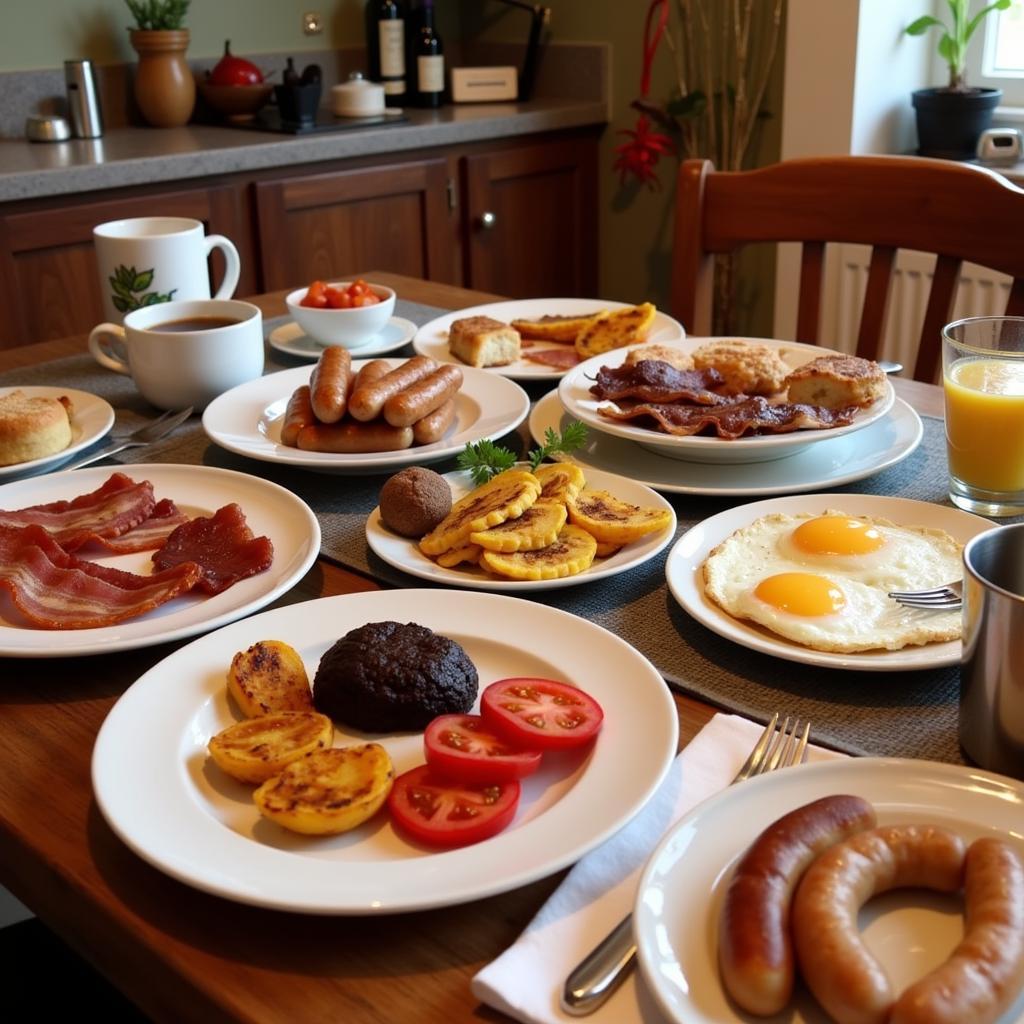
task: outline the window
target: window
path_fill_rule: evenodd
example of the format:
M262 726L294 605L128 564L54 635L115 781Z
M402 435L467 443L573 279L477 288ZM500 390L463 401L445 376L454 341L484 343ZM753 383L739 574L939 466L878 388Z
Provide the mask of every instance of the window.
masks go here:
M1004 93L1003 105L1024 107L1024 0L1018 0L1009 10L995 12L987 17L979 32L984 32L982 46L974 39L968 53L968 83L976 86L1002 88Z

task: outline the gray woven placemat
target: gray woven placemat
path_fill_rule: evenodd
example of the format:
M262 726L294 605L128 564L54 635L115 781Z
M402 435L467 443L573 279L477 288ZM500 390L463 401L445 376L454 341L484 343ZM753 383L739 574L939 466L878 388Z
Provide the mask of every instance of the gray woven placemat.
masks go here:
M958 669L893 673L865 673L808 667L757 653L721 638L694 621L677 605L664 584L666 552L639 567L593 583L524 596L592 620L631 643L655 664L671 686L721 707L763 719L776 708L812 721L816 741L851 753L913 757L963 763L956 737ZM197 417L167 440L145 449L124 452L118 462L200 464L248 472L280 484L302 497L318 516L323 532L322 555L388 585L424 587L424 582L387 566L368 549L364 531L365 519L375 506L384 476L329 476L244 458L214 446L206 438ZM119 431L153 416L128 379L100 369L87 354L0 375L1 385L56 383L98 394L116 407ZM926 418L923 443L908 459L868 479L832 491L902 496L946 505L946 466L942 421ZM698 522L743 501L668 495L678 514L680 535ZM421 325L441 312L435 308L400 302L396 312ZM268 372L301 362L268 350ZM523 438L517 432L505 442L520 447ZM451 461L433 466L441 473L455 467ZM284 318L266 322L268 332Z

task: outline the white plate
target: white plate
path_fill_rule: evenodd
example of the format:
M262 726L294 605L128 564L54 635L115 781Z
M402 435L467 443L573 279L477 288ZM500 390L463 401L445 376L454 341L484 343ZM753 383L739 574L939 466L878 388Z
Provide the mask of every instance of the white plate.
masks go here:
M0 397L14 391L21 391L31 397L67 397L72 403L71 427L72 439L68 447L49 456L8 466L0 466L0 481L57 468L73 456L106 435L111 429L115 420L114 410L106 401L92 394L70 388L21 385L23 386L0 387Z
M274 563L264 572L242 580L218 595L185 594L146 614L112 626L73 630L48 630L12 625L7 597L0 599L0 656L35 658L92 655L149 646L206 632L261 608L291 588L306 572L319 554L320 530L314 514L300 498L279 486L247 474L202 466L149 464L136 466L90 468L19 481L0 487L0 508L13 509L70 498L95 490L117 470L153 483L157 498L172 498L180 508L193 516L209 515L227 503L238 502L255 536L268 535L274 546ZM146 575L152 572L151 550L128 555L97 557L95 562Z
M836 653L815 650L790 641L750 622L734 618L705 596L701 566L711 550L737 530L768 514L819 513L831 508L855 515L874 515L902 525L943 529L961 543L993 527L990 521L955 508L902 498L852 494L818 494L774 499L739 506L710 517L681 536L669 554L666 564L667 585L677 601L692 617L717 634L753 650L800 663L840 669L887 672L937 668L960 663L961 641L934 643L892 651L881 650L852 653Z
M948 827L968 842L985 835L1020 838L1024 815L1024 783L971 768L913 760L862 758L819 763L772 773L725 790L696 807L671 830L650 859L639 884L634 917L641 969L646 981L668 1019L679 1024L748 1024L755 1018L740 1012L727 998L720 983L716 959L718 917L734 862L765 827L787 812L823 796L849 792L871 801L882 824L934 823ZM859 916L866 943L885 965L898 991L943 962L963 935L959 899L903 889L873 900ZM829 1019L801 985L790 1008L771 1020L795 1024L828 1024ZM1024 992L997 1024L1019 1024L1024 1018Z
M623 422L614 421L598 415L598 407L610 403L596 400L589 391L601 366L617 367L626 359L629 349L618 349L589 359L568 371L561 380L558 391L562 405L573 416L601 432L632 441L659 454L684 461L722 463L750 463L784 458L816 444L861 430L885 415L893 405L895 394L890 382L886 381L886 394L866 409L861 410L850 425L823 430L803 430L782 434L768 434L729 440L713 436L677 436ZM779 349L782 360L795 368L815 358L832 353L822 347L771 339L748 338L738 339ZM707 343L723 339L688 337L678 345L685 351L692 351Z
M677 523L675 512L670 504L649 488L623 477L597 471L587 471L587 486L609 491L616 497L638 506L665 509L671 514L671 522L667 528L625 546L613 556L596 561L588 570L575 575L551 580L535 581L503 580L491 576L475 566L449 569L440 566L421 552L415 541L398 536L382 524L378 506L368 517L366 528L367 540L372 550L387 563L411 575L433 582L459 587L508 592L518 592L566 587L589 582L630 569L647 561L666 547L674 537ZM445 475L456 501L474 488L468 472L454 472Z
M919 446L923 436L923 424L915 411L898 397L890 413L855 435L824 440L784 459L755 463L697 463L668 458L642 448L632 442L591 430L584 446L572 454L581 465L623 474L663 492L737 497L805 492L828 486L837 486L866 478L905 459ZM535 403L529 419L530 434L540 444L549 428L561 432L573 418L564 410L554 390Z
M350 350L353 355L362 358L384 354L402 347L411 341L417 330L414 322L393 315L379 333L372 336L363 344ZM297 357L318 360L326 346L306 334L296 322L290 321L275 328L267 338L272 349Z
M654 667L625 642L586 620L534 602L496 595L434 589L357 593L288 606L242 621L176 651L137 681L112 708L95 742L92 778L99 807L115 832L146 861L189 885L243 903L315 914L391 913L460 903L516 888L567 866L623 826L651 796L675 755L678 720L670 693ZM249 787L230 781L207 763L208 738L236 720L226 697L224 673L234 653L270 636L295 646L312 677L322 653L346 632L369 621L416 621L461 643L477 668L481 686L512 675L555 677L584 688L604 707L604 724L595 745L586 751L547 757L538 773L523 781L523 796L512 826L490 840L457 850L433 853L400 837L383 813L348 834L313 839L288 832L258 818ZM379 737L399 773L423 762L421 732ZM361 741L364 736L338 726L335 745ZM147 766L144 772L125 773L131 764Z
M362 454L338 454L303 451L280 444L280 433L288 400L295 389L309 382L311 366L301 366L262 377L237 387L216 398L203 413L203 427L211 440L230 451L258 460L291 465L326 473L368 473L439 461L462 450L466 443L501 437L519 425L529 412L529 397L515 382L469 367L463 367L464 382L456 401L456 421L441 441L400 451ZM365 361L353 360L352 367L357 371ZM391 359L392 365L399 366L405 360Z
M537 319L545 315L586 315L602 311L626 307L629 303L582 298L540 298L492 303L449 312L419 328L413 343L415 351L441 362L465 365L448 351L448 330L454 320L475 316L486 316L507 323L514 319ZM558 380L566 372L523 359L512 364L487 368L488 372L522 380ZM686 332L677 321L659 311L656 315L645 343L667 343L683 338ZM552 347L565 348L564 344Z

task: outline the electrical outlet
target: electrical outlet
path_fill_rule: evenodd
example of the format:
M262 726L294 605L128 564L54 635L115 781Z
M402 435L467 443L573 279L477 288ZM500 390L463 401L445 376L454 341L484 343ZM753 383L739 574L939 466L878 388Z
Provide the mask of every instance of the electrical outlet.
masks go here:
M323 17L319 11L308 11L303 14L303 32L308 35L314 35L319 34L324 30Z

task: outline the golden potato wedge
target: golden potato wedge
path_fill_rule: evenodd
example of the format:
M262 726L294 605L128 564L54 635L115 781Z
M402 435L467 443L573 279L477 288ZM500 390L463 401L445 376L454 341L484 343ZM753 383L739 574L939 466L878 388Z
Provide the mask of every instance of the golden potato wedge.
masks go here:
M264 715L233 724L210 739L208 749L213 760L223 771L242 782L261 783L281 772L288 764L316 750L330 747L333 741L333 724L328 716L312 711L298 711Z
M284 828L307 835L332 835L353 829L371 817L385 801L392 787L394 771L389 755L380 744L368 743L362 745L316 751L290 764L279 774L263 783L254 793L254 799L261 814Z
M234 656L227 677L228 689L243 714L250 718L281 711L313 711L313 705L309 680L301 657L291 646L281 641L269 640L259 642Z

